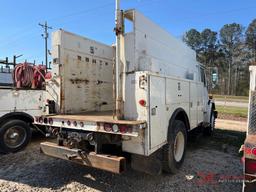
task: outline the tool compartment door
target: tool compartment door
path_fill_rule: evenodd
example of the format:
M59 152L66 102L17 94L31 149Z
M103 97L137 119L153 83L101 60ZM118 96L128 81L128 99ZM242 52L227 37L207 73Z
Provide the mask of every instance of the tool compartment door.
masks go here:
M158 148L162 146L167 140L167 127L166 116L165 95L165 78L150 75L150 89L149 98L150 104L149 108L150 120L150 124L149 143L150 149Z

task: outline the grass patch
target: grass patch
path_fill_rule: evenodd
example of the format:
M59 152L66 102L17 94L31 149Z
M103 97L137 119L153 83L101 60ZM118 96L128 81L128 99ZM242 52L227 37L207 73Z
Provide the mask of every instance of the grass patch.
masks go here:
M246 137L246 132L233 131L231 130L215 129L214 134L210 137L204 137L202 133L200 136L200 132L195 133L194 131L195 135L191 135L191 131L189 134L189 139L188 146L190 150L194 150L204 147L213 149L226 152L229 151L229 146L233 146L233 147L237 148L235 152L238 156L238 150L244 142L244 141ZM192 130L195 131L197 130Z
M223 106L216 106L216 108L218 112L219 113L223 114L227 114L239 117L247 118L248 110L248 108L239 107Z
M214 95L213 93L213 98L217 100L225 100L229 101L230 99L230 101L235 100L244 102L248 102L249 98L248 96L239 96L225 95Z

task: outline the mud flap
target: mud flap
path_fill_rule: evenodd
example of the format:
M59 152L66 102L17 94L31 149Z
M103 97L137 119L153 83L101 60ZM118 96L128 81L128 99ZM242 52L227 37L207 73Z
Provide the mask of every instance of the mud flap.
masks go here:
M157 153L155 153L149 156L145 156L133 154L131 157L131 165L132 169L152 175L160 175L162 172L162 163L160 159L158 157Z

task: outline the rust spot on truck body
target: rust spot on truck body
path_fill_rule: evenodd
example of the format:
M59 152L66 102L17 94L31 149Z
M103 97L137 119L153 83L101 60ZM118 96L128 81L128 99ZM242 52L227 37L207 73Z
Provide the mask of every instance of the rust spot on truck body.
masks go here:
M88 84L90 81L87 79L82 79L77 78L73 79L70 79L71 83L74 84L78 84L83 83Z
M83 83L88 84L90 82L97 84L95 85L105 84L112 83L110 82L100 80L92 81L91 81L87 79L82 79L77 78L73 79L70 79L71 83L74 84L79 84Z

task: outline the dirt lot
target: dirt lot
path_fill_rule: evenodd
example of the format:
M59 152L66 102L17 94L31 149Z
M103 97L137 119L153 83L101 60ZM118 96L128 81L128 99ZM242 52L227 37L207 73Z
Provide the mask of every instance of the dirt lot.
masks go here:
M137 172L130 169L124 174L118 175L70 163L65 161L47 157L39 152L39 143L43 140L40 138L34 138L32 142L26 150L15 154L3 155L0 156L0 191L5 192L24 191L28 192L33 191L43 192L48 191L166 191L170 192L175 191L180 192L184 191L189 192L202 191L221 191L231 192L241 191L242 185L238 178L242 175L242 168L238 152L239 146L242 142L244 137L244 133L228 131L218 130L213 138L200 138L189 142L185 161L184 165L178 174L174 175L164 174L160 176L152 176ZM231 178L232 176L237 178Z

